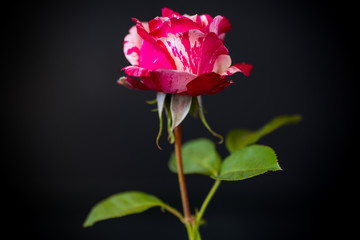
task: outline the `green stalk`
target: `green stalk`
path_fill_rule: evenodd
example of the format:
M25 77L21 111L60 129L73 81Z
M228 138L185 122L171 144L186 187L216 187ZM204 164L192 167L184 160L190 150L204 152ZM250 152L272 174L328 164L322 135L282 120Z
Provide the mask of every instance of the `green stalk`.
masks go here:
M181 213L176 209L171 207L171 206L165 204L165 205L162 206L163 208L175 216L178 217L181 222L185 224L185 220Z
M209 203L213 197L221 182L221 180L216 180L210 191L204 201L200 209L200 210L196 216L195 223L196 225L200 224L202 218Z
M188 239L191 240L195 240L194 237L194 233L192 225L189 221L187 224L186 222L186 227L188 235Z

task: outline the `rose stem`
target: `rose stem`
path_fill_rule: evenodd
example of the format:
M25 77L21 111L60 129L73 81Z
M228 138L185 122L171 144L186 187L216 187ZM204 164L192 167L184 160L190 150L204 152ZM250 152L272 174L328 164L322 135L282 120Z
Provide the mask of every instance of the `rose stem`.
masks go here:
M186 185L185 178L183 170L182 156L181 149L181 124L176 127L175 128L175 148L176 160L178 172L178 177L181 195L183 210L185 219L185 223L187 223L191 221L192 220L192 216L191 216L188 198Z

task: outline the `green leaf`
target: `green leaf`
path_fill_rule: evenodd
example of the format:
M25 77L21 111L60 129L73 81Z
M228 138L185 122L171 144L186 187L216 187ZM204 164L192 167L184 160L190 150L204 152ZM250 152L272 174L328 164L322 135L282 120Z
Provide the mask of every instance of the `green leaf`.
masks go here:
M142 192L135 191L131 191L113 195L95 205L91 210L88 216L83 225L84 227L88 227L99 221L113 218L122 217L128 215L142 212L150 208L158 206L164 208L168 206L155 196L147 194Z
M244 129L235 129L230 131L226 137L226 146L230 153L232 153L245 147L248 145L255 143L261 138L266 135L272 132L282 126L299 122L301 119L301 115L285 115L276 117L268 123L259 129L255 131L248 130Z
M191 174L195 173L210 176L218 176L221 164L221 159L215 148L215 144L210 140L205 138L201 138L186 142L182 147L182 157L184 173L187 174ZM176 157L174 153L170 156L169 167L172 172L177 173Z
M270 147L261 145L252 145L241 149L233 153L224 160L221 167L220 175L214 178L221 180L234 181L241 180L253 177L264 173L268 171L273 171L282 170L277 161L277 158L275 153Z

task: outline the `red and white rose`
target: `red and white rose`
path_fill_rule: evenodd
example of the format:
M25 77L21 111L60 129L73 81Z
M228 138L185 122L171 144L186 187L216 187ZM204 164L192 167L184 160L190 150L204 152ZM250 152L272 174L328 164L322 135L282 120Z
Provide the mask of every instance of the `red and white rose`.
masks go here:
M207 94L212 95L224 90L233 82L227 78L237 72L241 72L248 77L253 65L243 63L231 65L231 59L228 51L224 44L225 33L232 29L228 19L222 16L217 16L213 18L208 14L188 16L190 15L182 15L167 8L162 8L162 17L157 17L148 22L141 22L135 18L131 19L137 24L129 29L129 33L124 40L124 53L131 65L123 68L127 76L119 79L118 83L129 88L140 90L152 90L157 92L157 103L160 121L160 128L157 140L157 144L162 130L162 113L164 109L171 118L168 122L169 137L174 128L180 124L187 115L192 104L196 104L199 111L201 120L210 132L222 139L220 135L211 130L205 119L202 108L201 95ZM166 106L165 101L167 94L171 95L170 105ZM133 78L138 77L139 81Z
M249 76L252 65L243 63L231 65L231 59L227 49L224 45L224 41L225 33L232 29L228 19L222 16L217 16L213 19L209 14L191 16L187 15L182 15L167 8L162 8L162 17L157 17L148 22L141 22L133 17L133 21L137 24L130 28L129 34L125 37L124 46L124 52L127 59L133 65L122 68L128 76L119 80L119 83L128 87L141 90L153 90L157 92L194 96L206 94L215 94L227 88L233 82L227 80L228 76L240 71L247 76ZM134 79L133 77L139 77L140 81Z

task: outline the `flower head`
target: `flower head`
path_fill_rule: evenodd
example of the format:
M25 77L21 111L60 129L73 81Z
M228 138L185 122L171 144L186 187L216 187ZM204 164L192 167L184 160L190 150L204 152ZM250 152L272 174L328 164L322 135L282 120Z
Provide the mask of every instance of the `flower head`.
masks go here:
M129 34L125 37L124 46L124 52L127 59L133 65L122 68L128 76L119 80L119 83L128 87L140 90L152 90L159 92L192 96L197 96L205 94L215 94L227 88L232 82L227 79L229 75L240 72L248 76L252 67L250 64L241 63L231 66L231 59L227 49L224 45L224 41L225 33L232 29L228 19L222 16L217 16L213 19L209 14L191 16L187 15L182 15L167 8L162 8L162 17L157 17L148 22L141 22L133 17L133 21L137 24L130 28ZM133 77L139 77L140 81L134 79Z

